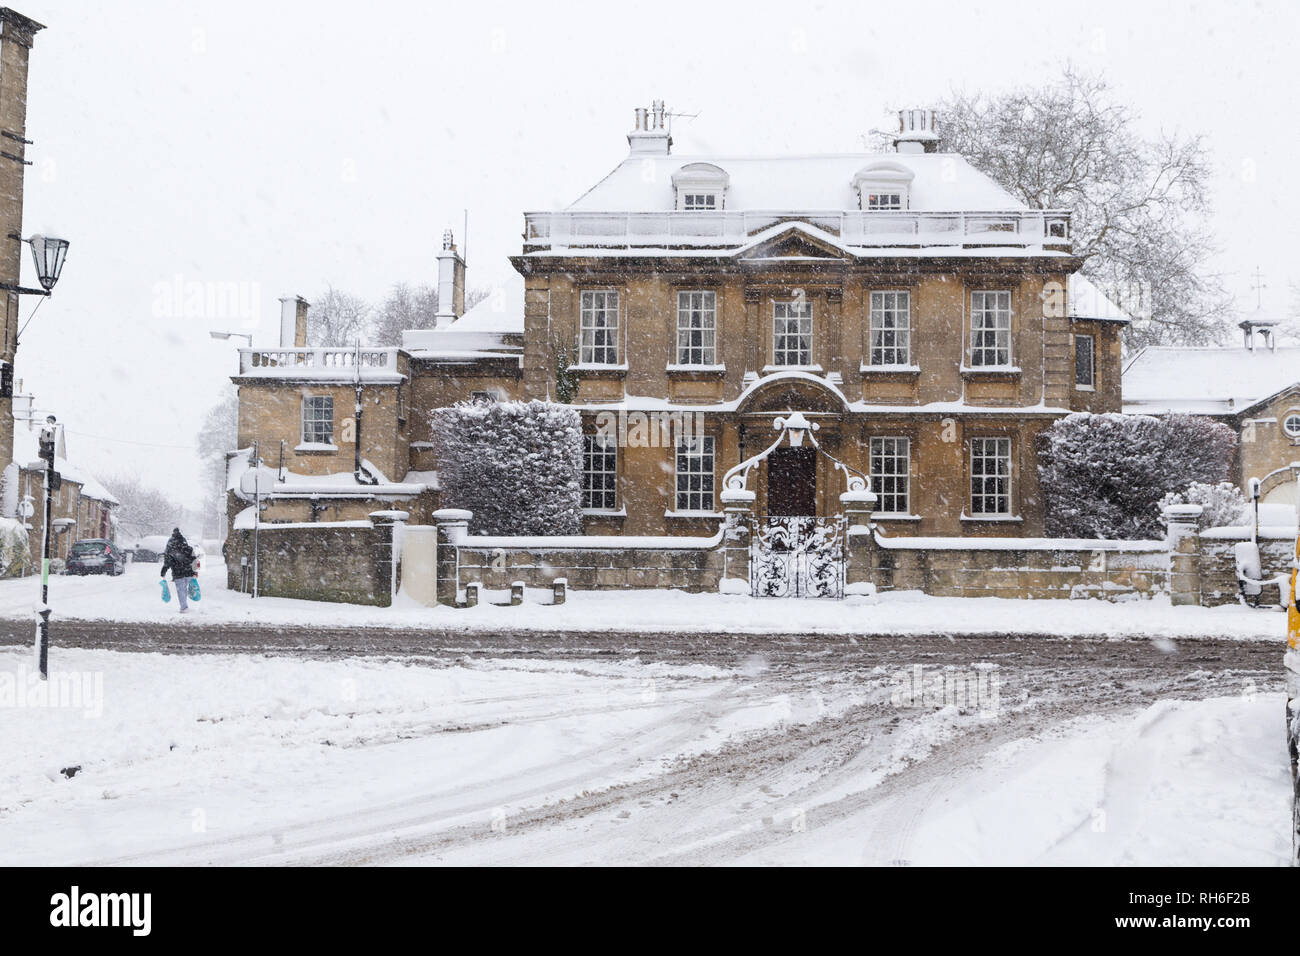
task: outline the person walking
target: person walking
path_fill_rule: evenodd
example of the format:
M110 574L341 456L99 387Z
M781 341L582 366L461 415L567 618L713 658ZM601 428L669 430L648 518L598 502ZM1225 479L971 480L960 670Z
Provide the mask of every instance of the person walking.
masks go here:
M179 610L182 614L187 613L190 579L194 576L199 564L194 551L178 528L175 528L165 547L161 572L161 576L165 584L167 572L171 571L179 603Z

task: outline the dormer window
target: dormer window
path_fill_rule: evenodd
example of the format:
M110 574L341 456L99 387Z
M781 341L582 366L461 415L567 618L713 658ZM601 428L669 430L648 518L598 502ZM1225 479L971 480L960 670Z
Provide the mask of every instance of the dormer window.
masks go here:
M720 207L719 198L716 193L697 192L681 193L680 198L681 209L689 211L714 210Z
M911 183L914 175L913 171L903 164L892 161L884 161L871 164L858 171L853 178L852 185L858 196L859 208L865 211L900 211L908 208Z
M903 209L902 192L872 192L862 195L863 208L869 210L899 210Z
M726 191L729 184L729 175L718 166L708 163L690 163L679 168L671 177L675 195L675 209L682 211L718 211L724 209Z

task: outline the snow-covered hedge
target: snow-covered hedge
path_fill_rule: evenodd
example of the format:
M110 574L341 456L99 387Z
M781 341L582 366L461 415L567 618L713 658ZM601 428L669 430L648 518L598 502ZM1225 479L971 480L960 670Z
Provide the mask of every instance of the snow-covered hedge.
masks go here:
M15 577L21 575L26 570L30 557L28 547L28 532L20 520L3 516L0 520L0 577Z
M1184 491L1167 493L1157 505L1162 510L1169 505L1186 504L1199 504L1203 509L1199 522L1199 529L1242 525L1247 519L1248 503L1238 487L1227 481L1213 484L1193 481Z
M1236 452L1237 437L1230 427L1200 417L1175 415L1166 417L1077 413L1058 420L1040 435L1038 447L1040 480L1046 517L1046 531L1049 536L1146 539L1163 536L1159 503L1167 494L1186 491L1193 483L1216 484L1225 480Z
M464 508L472 512L471 532L490 535L569 535L581 532L582 427L580 414L573 408L547 401L462 404L432 411L431 420L437 452L442 508Z

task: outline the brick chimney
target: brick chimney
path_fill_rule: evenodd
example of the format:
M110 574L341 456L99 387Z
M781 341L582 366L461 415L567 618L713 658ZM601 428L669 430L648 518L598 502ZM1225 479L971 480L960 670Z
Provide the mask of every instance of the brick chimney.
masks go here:
M466 264L456 248L452 231L446 230L443 236L443 247L438 256L438 312L435 318L435 328L441 328L453 322L464 313Z
M307 322L309 303L300 296L287 296L280 298L281 307L280 346L287 348L301 348L307 345Z
M668 131L666 120L667 114L663 100L654 100L649 109L639 108L635 110L635 128L627 136L631 156L639 156L668 155L671 151L672 139Z

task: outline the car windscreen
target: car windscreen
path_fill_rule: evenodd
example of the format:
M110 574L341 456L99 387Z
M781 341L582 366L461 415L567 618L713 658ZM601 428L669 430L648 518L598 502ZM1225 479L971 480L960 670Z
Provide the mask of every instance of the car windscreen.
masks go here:
M92 542L78 542L73 545L71 551L74 554L93 554L102 553L106 550L106 545Z

